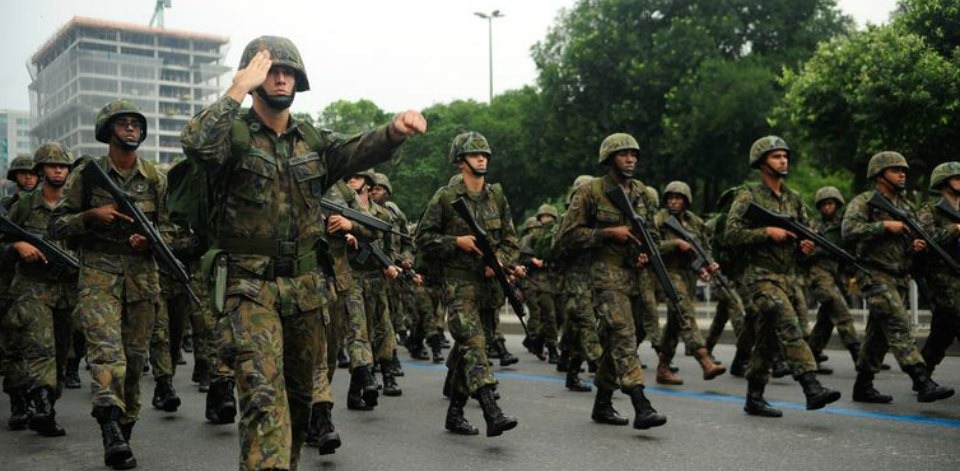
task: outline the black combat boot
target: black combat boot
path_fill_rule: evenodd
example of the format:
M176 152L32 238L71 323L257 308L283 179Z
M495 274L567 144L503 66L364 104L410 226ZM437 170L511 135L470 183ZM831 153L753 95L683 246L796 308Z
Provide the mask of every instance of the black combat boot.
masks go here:
M861 343L854 343L847 346L848 350L850 354L854 365L858 365L859 360L859 356L861 348Z
M79 375L79 366L81 358L78 356L74 358L68 359L65 370L65 374L64 387L67 389L79 389L81 386L81 381Z
M463 408L467 402L468 396L453 395L450 399L445 424L445 428L452 433L460 435L478 435L480 431L466 420L464 413Z
M350 359L346 352L346 348L341 348L337 350L337 364L338 368L346 369L350 367Z
M731 360L730 372L731 376L738 377L744 377L749 360L748 352L738 348L732 361Z
M311 415L308 430L306 443L312 446L316 446L320 455L334 454L337 448L341 447L341 439L332 422L332 403L324 402L313 404L311 411Z
M32 389L30 393L30 399L33 405L34 411L32 416L29 420L29 429L36 431L40 436L53 437L65 436L66 432L56 421L56 414L54 406L55 402L54 394L51 388L45 386Z
M397 339L398 343L401 345L405 345L407 342L409 338L408 332L405 330L398 330L396 331Z
M664 425L667 421L666 416L658 413L651 405L649 401L644 394L644 385L639 385L625 391L630 397L635 410L635 416L633 428L643 430Z
M191 381L195 383L202 384L205 378L209 388L209 364L206 359L200 358L195 357L195 362L193 370L191 376Z
M518 358L512 355L507 349L505 345L505 341L503 339L499 339L494 342L494 349L498 352L499 362L501 367L506 367L518 363Z
M499 359L500 355L499 351L496 347L496 341L492 341L486 345L486 352L488 359Z
M841 395L839 391L829 389L822 386L813 372L806 372L794 378L801 384L806 400L806 410L813 410L819 409L840 399Z
M893 401L893 396L882 394L873 386L874 373L870 371L859 371L854 384L852 397L854 401L859 402L881 404L889 403Z
M775 356L773 362L771 376L775 378L780 378L788 376L792 374L792 371L789 366L784 359L780 356Z
M398 357L396 349L394 350L390 366L393 375L397 377L404 377L405 373L402 368L402 365Z
M234 382L232 378L215 378L211 383L210 390L207 394L205 416L208 421L214 424L228 424L234 422L237 411L237 405L234 393Z
M451 398L452 392L452 369L448 368L442 388L442 395L447 398Z
M559 354L556 345L547 345L546 347L548 354L548 360L547 360L549 364L557 364L559 361Z
M629 419L620 415L612 406L612 398L614 391L600 388L598 388L591 416L592 420L599 423L613 425L624 426L629 424Z
M569 356L567 351L561 351L557 360L556 365L556 370L559 372L563 372L565 373L569 371L570 367L570 361Z
M398 386L391 367L388 362L384 362L381 367L383 379L383 393L385 396L394 397L402 395L402 389Z
M11 414L8 423L8 428L14 431L26 429L33 414L33 410L24 388L15 388L9 390Z
M376 385L372 383L372 379L368 367L364 366L360 366L352 370L347 400L347 405L348 409L353 410L368 411L373 410L377 403L376 400L379 394L376 389ZM367 392L365 385L372 384L372 394ZM375 404L370 404L366 401L366 397L372 397Z
M117 406L109 407L95 407L92 415L96 418L101 429L104 451L104 464L114 469L133 469L137 464L130 447L124 436L120 425L118 421L122 413Z
M361 389L361 394L364 401L369 407L376 407L378 404L379 391L378 393L378 385L373 372L373 365L362 367L357 369L360 373L358 379Z
M515 428L518 424L518 419L504 415L497 403L494 394L494 388L490 385L486 385L476 391L476 396L483 411L484 419L486 423L486 437L500 436L504 432Z
M588 392L592 391L592 387L588 384L584 383L579 376L580 367L582 363L582 360L578 358L573 358L570 362L570 368L566 374L566 380L565 385L567 389L576 392Z
M152 407L168 412L176 412L181 403L181 399L177 395L173 387L172 380L172 376L164 375L156 378L154 394L152 401Z
M954 395L955 391L951 388L941 386L932 380L927 374L923 364L910 365L904 368L905 372L909 375L913 382L913 387L917 394L918 402L931 402L948 398Z
M412 359L419 360L429 360L430 358L424 346L423 341L422 334L416 333L409 337L406 346Z
M438 334L433 336L428 339L430 345L432 356L432 362L435 364L440 364L444 362L444 358L442 352L442 335Z
M132 431L135 426L136 422L128 422L126 423L120 423L121 432L125 440L129 445L132 435Z
M744 410L747 414L756 416L777 418L782 417L782 411L773 407L765 400L763 396L766 385L762 382L754 380L749 380L746 401Z

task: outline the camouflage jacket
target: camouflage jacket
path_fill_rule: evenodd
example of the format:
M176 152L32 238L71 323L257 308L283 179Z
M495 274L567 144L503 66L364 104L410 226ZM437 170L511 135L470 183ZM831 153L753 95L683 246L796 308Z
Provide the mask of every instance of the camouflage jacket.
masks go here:
M918 222L921 226L933 239L939 245L957 261L960 262L960 222L954 220L942 210L936 207L941 201L929 201L921 207L917 213ZM946 263L934 254L928 254L926 261L926 270L929 276L960 278L957 274L953 273Z
M747 219L745 213L751 201L770 211L791 217L805 225L810 225L800 194L783 185L779 196L763 183L746 185L737 192L729 212L724 235L724 243L734 251L743 254L746 264L743 275L746 285L759 281L784 281L784 277L794 277L798 275L798 249L796 240L790 240L780 243L773 242L766 234L765 227Z
M451 184L440 188L431 198L420 220L416 237L416 245L427 263L435 263L442 269L444 277L459 276L483 279L485 268L481 255L464 252L456 246L457 236L473 235L467 224L455 211L452 206L453 201L462 197L477 221L484 229L500 262L505 267L515 265L519 258L519 243L505 195L499 185L484 184L483 190L475 194L468 191L462 180L453 180Z
M656 228L659 233L660 241L659 249L665 265L668 270L685 274L692 273L692 264L697 258L696 252L692 249L686 252L680 251L678 241L682 240L678 234L664 225L671 215L667 209L661 209L656 214L654 218ZM685 211L677 218L688 233L692 235L708 254L712 257L711 250L708 242L706 225L703 220L695 214L689 211Z
M894 220L892 216L882 211L870 207L867 203L873 192L873 189L856 196L847 206L842 223L842 236L845 243L854 247L854 255L869 268L879 270L894 276L903 276L908 274L912 265L912 237L904 234L890 234L884 229L883 221ZM916 209L905 197L901 196L890 202L896 207L905 210L913 217Z
M62 199L54 211L48 229L49 236L53 239L69 239L79 241L79 258L83 266L127 278L125 299L130 302L146 299L158 299L160 290L157 264L150 251L134 252L130 246L129 237L138 231L134 225L123 222L108 224L98 222L86 223L83 218L83 213L90 209L115 203L112 197L104 188L90 186L84 180L81 173L85 165L100 165L122 190L126 191L151 222L163 232L170 227L169 213L166 207L167 184L165 176L157 171L152 164L139 157L132 171L126 176L116 168L108 155L88 162L71 172L64 187Z
M606 175L578 188L573 195L566 213L562 219L553 242L553 249L559 253L574 254L581 254L581 260L590 260L591 271L595 286L605 289L624 289L637 284L628 279L618 279L624 274L636 273L635 263L640 250L633 242L619 244L605 238L599 232L605 228L630 225L625 216L610 202L605 193L619 184L611 177ZM637 180L631 180L627 198L632 202L635 212L647 222L652 221L658 204L647 192L643 183ZM650 226L649 230L657 245L660 237Z
M41 183L35 190L28 193L24 193L11 208L7 216L10 220L28 232L46 239L46 232L55 207L47 204L42 193L43 184ZM25 263L19 260L16 264L16 272L18 276L40 282L50 283L59 281L67 283L71 292L76 291L77 271L71 268L61 270L57 273L50 272L53 267L39 263ZM15 241L4 235L0 237L4 242L5 250L14 250L8 244L12 245ZM63 241L48 241L52 244L67 252L72 253Z
M326 130L319 131L320 149L310 149L301 128L309 125L292 118L286 130L278 135L263 123L253 110L241 114L240 103L225 95L195 116L182 131L181 140L185 154L204 168L211 182L216 182L213 233L219 246L225 246L227 241L263 241L296 245L297 255L306 254L324 237L324 223L319 202L324 193L343 177L389 159L398 145L390 142L386 126L347 138ZM231 256L231 264L247 272L262 276L271 264L271 257L256 250L238 251ZM246 148L238 149L233 135L233 123L241 119L249 130L250 138Z
M413 244L412 239L405 239L392 233L390 236L392 249L396 252L396 258L395 260L398 264L404 260L413 260ZM393 201L386 201L382 206L388 213L391 218L388 219L401 234L411 235L407 229L408 221L406 216L398 206Z
M807 273L828 274L832 276L838 276L840 272L839 269L839 261L832 255L823 248L818 246L814 250L804 261L804 265L807 269ZM821 217L816 223L814 227L815 231L831 242L838 246L842 247L843 243L841 231L842 218L842 214L838 211L833 217L828 219Z

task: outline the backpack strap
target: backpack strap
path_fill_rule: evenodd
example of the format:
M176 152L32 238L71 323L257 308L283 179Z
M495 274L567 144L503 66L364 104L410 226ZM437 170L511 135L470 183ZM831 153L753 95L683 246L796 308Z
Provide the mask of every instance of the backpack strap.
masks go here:
M302 133L305 142L310 149L318 153L322 153L323 147L323 139L318 129L309 123L304 121L297 122L297 124Z

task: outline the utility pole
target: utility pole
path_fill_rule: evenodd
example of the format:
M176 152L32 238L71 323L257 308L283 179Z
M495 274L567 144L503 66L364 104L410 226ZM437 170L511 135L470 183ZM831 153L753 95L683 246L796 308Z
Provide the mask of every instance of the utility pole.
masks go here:
M493 92L493 63L492 40L492 21L496 18L501 18L505 16L498 10L494 10L488 14L480 12L475 12L474 14L479 17L488 21L488 32L489 54L489 103L492 104Z

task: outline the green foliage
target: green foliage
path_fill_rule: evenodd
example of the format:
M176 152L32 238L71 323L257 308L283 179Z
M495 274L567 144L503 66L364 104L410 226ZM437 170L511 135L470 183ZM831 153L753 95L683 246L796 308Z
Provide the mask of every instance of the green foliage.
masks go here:
M318 117L317 125L326 128L345 134L353 134L365 131L388 122L391 117L371 101L366 99L362 99L355 102L343 100L338 100L330 104L321 111Z

